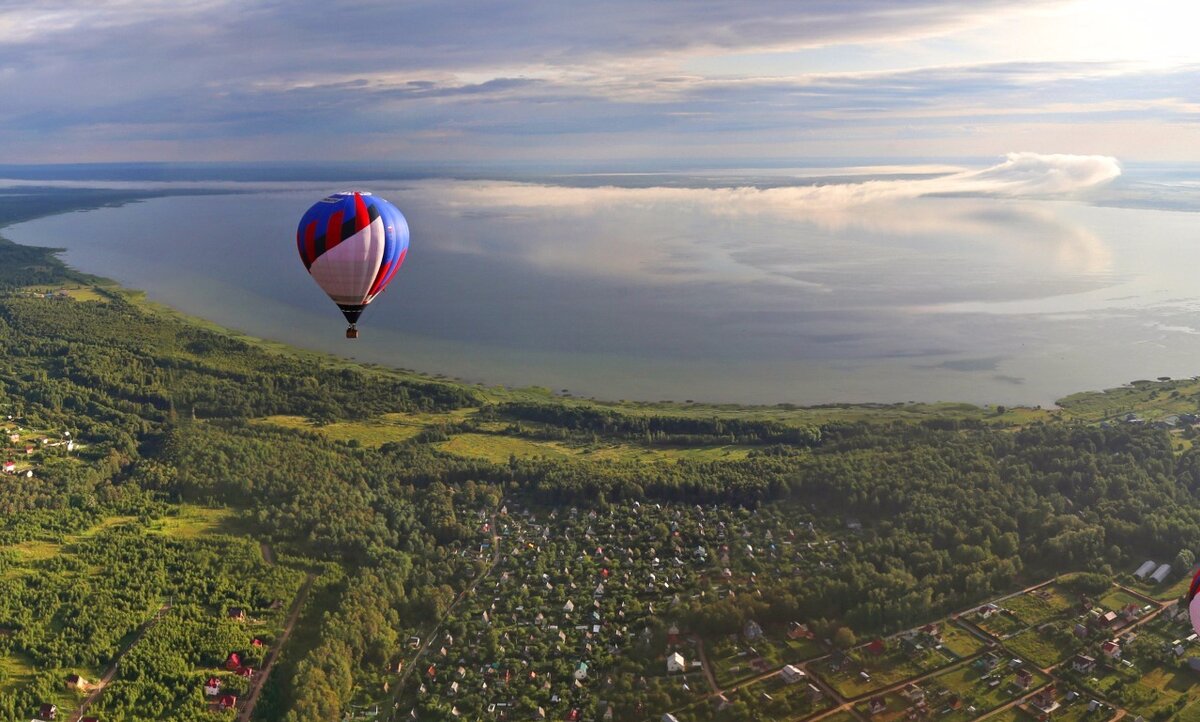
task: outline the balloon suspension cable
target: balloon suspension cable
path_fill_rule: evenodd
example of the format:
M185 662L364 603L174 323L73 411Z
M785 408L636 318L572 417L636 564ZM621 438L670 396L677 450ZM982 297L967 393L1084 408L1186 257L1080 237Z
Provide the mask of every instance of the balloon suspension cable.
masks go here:
M359 332L355 324L350 324L346 331L346 339L357 339L359 336Z

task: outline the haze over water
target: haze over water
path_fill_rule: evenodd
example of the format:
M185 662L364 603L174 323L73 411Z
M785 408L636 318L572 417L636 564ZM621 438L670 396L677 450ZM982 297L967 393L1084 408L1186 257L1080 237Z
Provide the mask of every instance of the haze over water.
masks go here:
M412 230L411 254L393 284L364 314L360 341L346 342L340 314L305 273L294 248L295 222L312 201L346 183L276 184L230 195L173 196L112 208L65 214L5 228L3 235L19 243L67 248L65 260L82 270L110 277L181 310L263 337L371 361L490 383L545 386L608 399L685 399L755 403L936 400L1044 404L1073 391L1114 386L1138 378L1200 374L1200 298L1193 270L1200 265L1200 214L1159 208L1194 206L1196 174L1155 169L1121 173L1107 158L1028 156L972 171L939 168L755 171L663 176L578 176L531 182L430 179L361 183L404 210Z

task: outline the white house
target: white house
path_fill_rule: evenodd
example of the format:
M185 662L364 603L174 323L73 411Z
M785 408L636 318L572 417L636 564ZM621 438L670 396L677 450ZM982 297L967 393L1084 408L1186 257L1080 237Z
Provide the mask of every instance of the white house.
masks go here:
M574 678L581 681L586 679L588 675L588 667L587 663L581 661L573 673Z
M785 682L790 684L802 681L806 678L806 673L793 665L789 664L784 666L779 674Z
M683 656L679 652L675 652L667 657L666 664L666 669L668 674L678 672L682 672L686 670L686 662Z
M563 607L562 606L563 611L569 613L574 611L575 606L572 600L567 600Z

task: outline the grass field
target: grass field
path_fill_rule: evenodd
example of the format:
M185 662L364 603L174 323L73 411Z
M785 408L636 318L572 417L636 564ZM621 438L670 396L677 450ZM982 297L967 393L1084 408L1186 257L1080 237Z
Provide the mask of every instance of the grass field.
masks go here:
M973 634L953 624L944 624L942 631L942 643L944 647L959 658L963 658L971 656L982 650L984 645L982 641Z
M1162 584L1144 583L1135 579L1127 583L1126 586L1159 601L1167 601L1177 599L1183 596L1187 591L1191 581L1190 574L1183 574L1178 579Z
M72 299L78 301L93 301L108 302L107 298L96 290L96 288L89 286L74 286L65 288L56 286L31 286L20 289L23 291L40 294L65 292ZM46 300L52 301L55 299L48 299Z
M485 433L462 433L436 445L440 450L460 456L485 459L497 463L506 463L511 455L520 458L546 457L553 459L575 458L579 460L651 463L665 461L691 460L700 461L734 460L745 458L753 447L730 445L711 447L640 446L635 444L607 443L575 445L554 441L531 440L520 437Z
M176 507L178 514L155 520L150 524L150 531L182 539L195 538L206 534L219 533L230 531L229 526L234 520L234 513L232 509L203 507L190 504L181 504Z
M1098 601L1105 609L1113 611L1119 611L1129 604L1133 604L1140 608L1146 604L1146 602L1118 588L1114 588L1101 597Z
M1026 625L1017 619L1002 612L993 615L985 620L979 613L973 616L972 621L980 628L998 638L1021 631Z
M15 553L20 561L26 563L40 561L56 557L62 548L63 544L49 541L33 540L13 545L7 548Z
M978 713L997 707L1045 684L1049 679L1036 670L1030 669L1033 674L1033 681L1027 690L1020 690L1014 685L1015 674L1006 667L995 670L988 674L982 674L972 665L966 664L947 671L932 678L929 682L929 688L939 687L959 696L963 700L964 708L974 706ZM998 680L998 684L991 684L991 680Z
M1011 650L1022 657L1028 659L1042 669L1066 660L1082 646L1082 642L1071 636L1069 624L1066 630L1060 629L1056 632L1043 632L1031 628L1007 640L1005 644Z
M412 438L428 427L462 420L474 409L461 409L454 412L443 414L421 414L389 413L374 418L357 421L341 421L318 426L305 417L286 415L267 416L252 422L314 432L334 441L357 441L364 446L377 447L390 442L401 442Z
M1007 599L1003 603L1003 607L1014 612L1023 625L1038 625L1050 620L1071 608L1072 604L1070 594L1055 585L1051 585Z

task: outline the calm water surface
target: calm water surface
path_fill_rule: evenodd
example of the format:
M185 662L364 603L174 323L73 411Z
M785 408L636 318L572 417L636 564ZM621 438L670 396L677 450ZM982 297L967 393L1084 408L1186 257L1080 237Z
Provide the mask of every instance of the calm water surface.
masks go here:
M803 189L565 187L507 182L424 180L371 186L406 212L412 231L411 252L395 281L364 315L360 341L346 342L341 315L308 277L294 252L295 220L329 188L161 198L120 207L65 214L5 228L3 234L18 243L62 247L71 265L146 290L153 299L255 335L371 361L491 383L538 385L606 398L683 399L756 403L856 401L961 400L982 403L1048 403L1072 391L1113 386L1138 378L1200 375L1200 213L1103 207L1074 202L955 197L886 198L877 202L842 203Z

